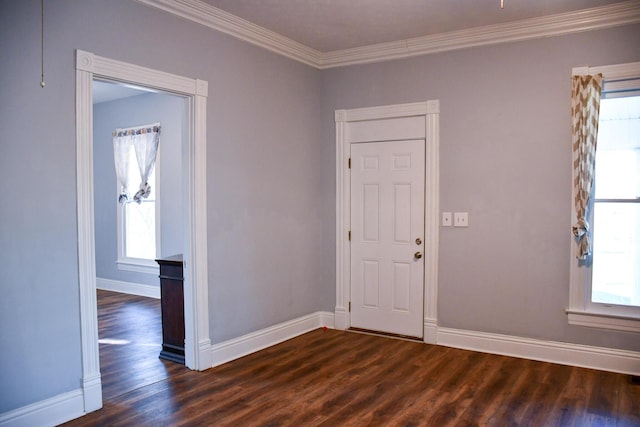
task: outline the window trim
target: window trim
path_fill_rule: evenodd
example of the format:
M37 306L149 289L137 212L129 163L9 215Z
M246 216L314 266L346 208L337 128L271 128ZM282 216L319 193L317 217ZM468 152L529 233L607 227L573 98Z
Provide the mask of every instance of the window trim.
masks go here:
M118 270L128 271L155 275L159 275L159 266L154 260L130 257L125 256L125 237L123 205L117 203L117 250L116 265ZM155 195L155 230L156 258L161 252L161 193L160 189L161 185L160 149L158 148L154 167L155 179L154 187ZM121 189L116 184L116 191L119 196Z
M571 235L570 254L570 285L569 306L566 310L569 324L590 327L631 332L640 332L640 308L609 304L593 303L590 297L591 281L591 262L577 261L577 246L575 242L575 238ZM610 80L640 78L640 62L594 67L577 67L572 69L572 76L602 73L605 81ZM574 200L575 196L575 190L572 184L571 211L572 222L576 216Z

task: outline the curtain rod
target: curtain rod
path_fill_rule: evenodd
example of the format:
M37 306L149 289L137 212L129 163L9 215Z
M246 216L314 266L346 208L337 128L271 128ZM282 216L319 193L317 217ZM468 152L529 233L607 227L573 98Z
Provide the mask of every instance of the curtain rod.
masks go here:
M139 133L142 131L147 131L141 133L154 132L159 132L161 127L159 122L154 123L146 125L124 128L118 128L113 132L113 136L122 136L134 134Z

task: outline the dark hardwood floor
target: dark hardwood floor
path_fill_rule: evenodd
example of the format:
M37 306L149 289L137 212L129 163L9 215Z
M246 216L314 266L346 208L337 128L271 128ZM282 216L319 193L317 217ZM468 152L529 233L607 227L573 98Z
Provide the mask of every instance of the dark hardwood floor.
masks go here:
M158 358L162 345L162 334L160 300L156 299L99 290L97 296L98 304L99 348L102 381L103 399L106 403L118 396L144 386L164 380L177 371L186 370L184 366L164 361Z
M138 388L118 387L116 378L138 376L137 369L145 370L144 363L137 367L125 361L103 365L105 397L104 408L67 424L71 426L163 426L184 425L201 426L568 426L640 426L640 385L631 384L630 376L501 356L492 355L358 333L319 329L278 345L204 372L190 371L180 365L158 360L166 379L142 373ZM136 331L130 317L113 315L110 320L114 336L119 336L117 323L122 323L121 329ZM131 349L141 352L142 345ZM158 346L153 351L157 360Z

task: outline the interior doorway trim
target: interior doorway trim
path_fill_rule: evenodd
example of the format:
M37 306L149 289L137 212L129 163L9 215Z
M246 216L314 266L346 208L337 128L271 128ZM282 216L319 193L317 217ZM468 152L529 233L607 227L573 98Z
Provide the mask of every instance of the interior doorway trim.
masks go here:
M206 370L206 351L210 348L208 302L206 173L206 116L208 85L206 81L183 77L98 56L86 51L76 50L76 141L77 177L78 253L81 326L82 358L82 385L85 413L102 408L102 397L99 359L96 289L93 190L93 125L92 84L94 78L132 84L185 96L189 100L188 143L183 147L184 157L183 163L184 171L183 183L185 198L185 220L184 243L185 356L187 368Z
M425 102L335 111L336 133L336 291L335 328L344 330L350 328L350 318L349 307L351 287L351 266L349 232L351 228L350 220L351 216L350 208L351 192L350 174L348 165L351 149L349 125L356 122L407 117L424 116L426 129L425 172L425 226L424 322L423 339L426 343L436 343L437 325L438 244L439 234L439 100Z

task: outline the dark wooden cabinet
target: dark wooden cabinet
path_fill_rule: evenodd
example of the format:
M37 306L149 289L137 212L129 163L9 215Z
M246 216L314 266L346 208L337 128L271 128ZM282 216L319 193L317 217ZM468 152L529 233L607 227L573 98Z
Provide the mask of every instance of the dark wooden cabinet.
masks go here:
M155 260L159 265L160 274L162 327L163 342L161 351L159 357L168 360L180 363L185 364L184 342L185 338L184 313L183 266L183 259L181 254Z

